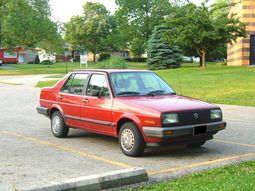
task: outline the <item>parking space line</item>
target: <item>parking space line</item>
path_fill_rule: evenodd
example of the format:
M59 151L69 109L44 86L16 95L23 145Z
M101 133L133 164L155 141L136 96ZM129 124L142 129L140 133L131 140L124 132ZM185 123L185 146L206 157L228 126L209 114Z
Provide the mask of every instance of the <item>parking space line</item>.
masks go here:
M92 154L87 152L81 151L60 145L55 144L45 141L35 138L20 134L12 132L6 131L1 131L1 133L14 137L18 137L23 139L29 141L42 145L45 145L53 148L71 153L89 158L104 162L112 165L121 167L126 168L133 168L130 165L115 161L107 159L97 155Z
M242 143L230 141L225 140L221 139L213 139L214 141L222 143L231 144L242 146L248 147L252 147L255 148L255 145Z
M197 163L196 163L189 165L179 167L166 169L154 171L148 171L149 176L150 175L154 175L166 173L176 171L183 170L191 168L200 166L204 166L218 163L219 162L230 161L228 160L238 159L242 158L255 156L255 153L246 153L246 154L231 156L218 159L208 161Z

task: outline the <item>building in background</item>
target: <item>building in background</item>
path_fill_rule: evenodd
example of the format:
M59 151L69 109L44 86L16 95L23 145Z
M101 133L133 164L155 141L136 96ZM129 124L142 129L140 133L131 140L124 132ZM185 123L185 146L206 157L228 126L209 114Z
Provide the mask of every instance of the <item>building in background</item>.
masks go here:
M2 63L3 64L17 64L30 63L34 63L35 59L38 54L37 50L33 49L25 49L21 47L16 47L14 51L12 51L4 49L0 49L0 60Z
M115 51L111 52L111 56L117 57L125 59L130 58L131 54L130 56L130 50L128 49L124 49L121 51Z
M230 13L230 15L233 14L237 17L243 22L246 23L246 30L247 34L246 38L241 38L237 39L236 43L230 44L228 45L227 54L227 64L229 65L244 66L254 65L255 67L255 0L233 0L234 3L237 3L231 8Z
M16 47L14 51L9 51L5 49L0 49L0 60L1 60L3 64L14 63L24 63L25 61L25 54L24 50L20 47Z

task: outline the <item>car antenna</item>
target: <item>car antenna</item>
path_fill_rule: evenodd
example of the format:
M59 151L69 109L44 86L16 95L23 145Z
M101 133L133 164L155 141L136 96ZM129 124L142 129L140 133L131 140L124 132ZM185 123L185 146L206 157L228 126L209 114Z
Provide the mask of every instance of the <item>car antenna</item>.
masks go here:
M179 71L177 77L178 75L178 85L180 94L182 97L182 89L180 83L180 73Z

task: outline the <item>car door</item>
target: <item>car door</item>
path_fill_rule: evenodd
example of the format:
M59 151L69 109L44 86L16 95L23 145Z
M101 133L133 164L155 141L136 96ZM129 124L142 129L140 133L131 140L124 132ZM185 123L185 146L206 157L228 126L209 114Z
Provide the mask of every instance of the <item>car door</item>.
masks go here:
M67 126L68 125L72 127L81 127L80 116L81 116L80 109L81 105L82 95L84 91L84 86L87 81L88 77L88 73L78 73L74 74L71 74L61 89L58 95L58 102L62 109Z
M87 129L100 133L111 135L113 134L113 128L114 124L112 122L112 107L113 99L110 91L109 84L108 80L106 75L102 73L93 73L91 76L86 89L86 92L82 99L81 108L82 125Z

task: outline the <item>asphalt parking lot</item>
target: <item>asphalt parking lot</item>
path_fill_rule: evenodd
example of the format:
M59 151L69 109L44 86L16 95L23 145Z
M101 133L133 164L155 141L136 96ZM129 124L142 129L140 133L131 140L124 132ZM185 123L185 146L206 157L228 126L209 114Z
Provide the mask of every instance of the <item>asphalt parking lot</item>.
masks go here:
M45 117L37 114L35 108L38 104L40 89L33 87L34 81L26 82L22 85L13 85L0 83L0 151L0 190L4 190L12 188L24 189L33 185L41 186L47 183L52 182L89 175L134 167L142 167L147 170L151 181L162 180L174 176L205 169L243 160L255 159L255 141L254 137L255 133L255 107L248 107L221 105L223 111L224 117L227 122L227 129L217 134L214 140L208 141L202 148L186 148L182 147L176 148L150 148L146 150L144 156L137 158L131 158L123 155L119 148L117 140L113 138L94 134L79 130L71 130L67 139L58 139L53 136L50 130L50 121Z

